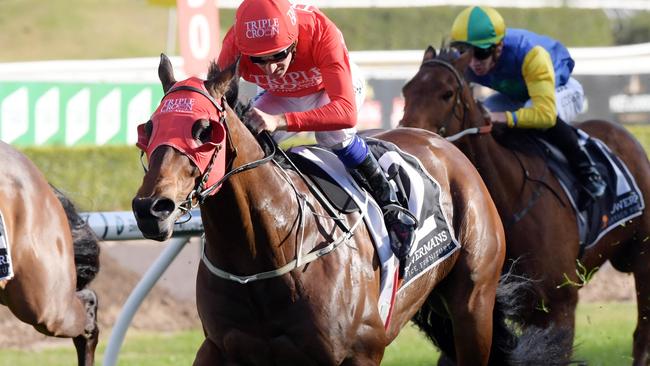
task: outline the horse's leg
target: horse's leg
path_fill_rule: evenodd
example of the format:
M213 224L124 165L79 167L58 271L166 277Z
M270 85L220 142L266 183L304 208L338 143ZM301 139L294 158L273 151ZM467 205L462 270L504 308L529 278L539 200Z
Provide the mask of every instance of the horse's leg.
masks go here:
M456 350L456 357L457 365L484 365L488 363L492 339L492 332L493 328L492 319L497 281L502 260L496 260L492 252L480 253L471 253L480 251L473 248L464 248L464 253L459 258L450 275L445 279L443 288L441 289L453 326L453 337Z
M86 312L86 325L84 334L74 337L73 340L77 354L78 364L80 366L90 366L94 365L94 360L95 350L98 343L99 329L97 325L97 313L98 303L96 293L89 289L85 289L77 292L77 295L84 304Z
M637 305L637 325L633 337L633 353L634 365L647 365L650 361L650 269L645 261L642 266L639 262L634 271ZM638 257L646 260L645 255Z
M78 355L79 359L84 361L83 365L91 365L95 357L87 355L96 345L97 328L96 323L96 296L91 290L75 291L76 277L73 263L69 262L55 250L50 252L47 248L39 248L39 257L23 254L20 262L16 264L16 277L9 281L5 289L8 307L17 318L26 323L31 325L37 330L45 335L66 338L84 337L88 340L88 344L84 346L83 356ZM75 347L82 342L75 340ZM17 243L16 248L22 247ZM27 247L24 243L22 248Z
M578 301L578 288L572 285L566 285L559 288L550 288L545 291L547 298L545 304L538 304L539 307L533 311L540 316L531 323L545 329L551 326L562 329L567 338L563 340L563 346L570 358L575 329L575 313ZM563 282L547 281L552 286L555 282L559 285ZM568 275L575 274L575 268L571 268L573 272L569 272ZM570 277L573 281L577 281L577 278Z
M218 365L225 364L222 358L221 353L217 347L209 338L205 338L198 351L193 362L193 366L214 366Z

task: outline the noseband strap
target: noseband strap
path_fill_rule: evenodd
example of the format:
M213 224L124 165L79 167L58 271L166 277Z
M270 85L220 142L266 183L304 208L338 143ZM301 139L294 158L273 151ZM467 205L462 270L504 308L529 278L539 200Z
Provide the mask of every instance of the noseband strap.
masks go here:
M188 212L199 204L204 202L207 197L225 181L234 175L247 170L252 169L273 159L276 152L276 146L274 141L268 132L260 134L262 137L270 141L270 144L273 148L269 154L258 160L250 162L231 170L215 183L208 187L204 187L207 177L210 172L219 148L215 149L209 165L201 180L195 189L191 191L186 200L180 203L179 207L183 210ZM184 90L199 93L210 101L219 113L219 122L223 124L228 132L229 128L226 118L226 111L223 106L226 102L225 95L219 104L209 93L202 89L188 85L180 85L169 90L165 96L177 91ZM231 146L233 146L230 133L227 133L227 137L230 142Z

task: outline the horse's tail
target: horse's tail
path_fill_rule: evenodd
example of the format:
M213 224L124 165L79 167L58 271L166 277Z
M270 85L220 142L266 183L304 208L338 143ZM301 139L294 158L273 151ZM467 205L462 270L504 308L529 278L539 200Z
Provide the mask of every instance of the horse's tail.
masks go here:
M520 275L512 274L512 266L510 271L502 274L497 289L493 320L493 344L490 357L490 365L533 365L548 364L550 359L555 365L565 365L575 362L571 359L572 349L572 335L570 330L552 325L546 328L539 328L535 326L522 327L523 321L521 315L524 311L525 299L533 293L533 280Z
M59 190L55 186L50 185L58 199L63 206L72 235L74 255L77 279L77 285L76 287L78 291L84 289L95 277L99 270L99 240L95 233L83 219L79 216L73 203Z

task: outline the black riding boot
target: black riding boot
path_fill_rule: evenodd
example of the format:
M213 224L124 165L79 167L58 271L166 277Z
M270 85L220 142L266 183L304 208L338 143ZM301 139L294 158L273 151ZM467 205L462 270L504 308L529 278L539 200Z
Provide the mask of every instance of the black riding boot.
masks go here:
M551 141L556 146L562 150L574 171L578 173L581 183L591 198L595 199L600 197L605 193L606 183L602 178L588 152L585 147L578 142L578 136L576 130L571 126L559 118L557 118L557 122L555 126L547 130L545 134Z
M593 199L599 198L605 193L606 183L602 178L588 152L584 146L580 146L577 156L578 163L576 164L578 168L578 172L580 175L582 183Z
M349 171L354 178L363 188L367 189L377 202L382 209L386 225L390 236L391 248L400 261L400 273L403 269L404 265L404 261L414 241L414 232L417 225L417 220L409 211L400 205L395 191L388 181L372 153L369 153L361 164L355 168Z

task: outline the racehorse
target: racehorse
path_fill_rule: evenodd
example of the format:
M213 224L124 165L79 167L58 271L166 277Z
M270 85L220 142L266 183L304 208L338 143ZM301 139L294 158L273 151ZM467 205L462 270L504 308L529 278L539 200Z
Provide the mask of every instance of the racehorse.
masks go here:
M567 357L571 355L579 287L608 259L618 271L633 273L636 285L638 315L633 348L634 365L645 365L650 359L650 255L646 242L650 233L650 216L644 213L612 230L586 249L579 249L579 235L576 215L558 181L549 171L544 158L533 149L511 149L500 142L502 134L521 133L509 140L523 140L521 131L491 130L492 126L463 76L471 57L471 51L460 54L453 49L443 49L438 56L434 48L428 47L418 72L403 88L405 107L400 126L419 127L457 139L454 144L472 161L488 187L504 224L507 244L506 264L516 261L516 270L532 280L534 289L522 307L523 324L534 330L555 328L559 333L563 329L566 334L562 343ZM650 197L650 166L645 151L632 135L619 125L599 120L592 120L579 124L580 128L605 143L625 163L644 197ZM542 356L541 363L549 362Z
M199 204L205 231L204 249L197 277L197 306L205 336L194 361L195 365L243 364L340 365L379 364L385 348L423 305L446 314L454 327L447 331L447 344L456 345L450 351L461 365L487 364L492 334L492 311L505 248L503 233L498 215L480 178L467 159L449 143L429 132L412 129L402 129L379 134L378 138L393 142L420 160L427 172L440 183L444 213L452 223L461 247L445 261L398 293L390 323L386 329L377 309L380 275L378 258L365 225L356 226L353 237L347 238L337 223L294 170L285 169L273 159L268 142L261 144L231 108L236 102L236 66L221 70L213 63L205 81L197 78L175 82L171 62L162 54L158 72L165 95L152 119L141 126L138 146L148 155L148 169L132 203L138 225L145 237L163 241L172 235L173 226L190 205ZM362 218L357 212L340 218L351 227ZM192 108L204 102L209 106L200 111ZM262 141L271 136L263 132L257 136ZM158 113L164 110L172 111L168 117ZM343 238L345 245L334 246Z
M4 243L8 244L14 277L0 281L0 303L7 306L16 317L46 335L58 337L73 338L79 365L89 366L94 364L94 355L98 340L97 314L97 295L86 287L94 278L99 268L99 251L98 240L94 233L78 215L72 202L54 187L49 185L44 176L28 158L7 144L0 142L0 155L5 163L0 166L0 223L4 228Z

